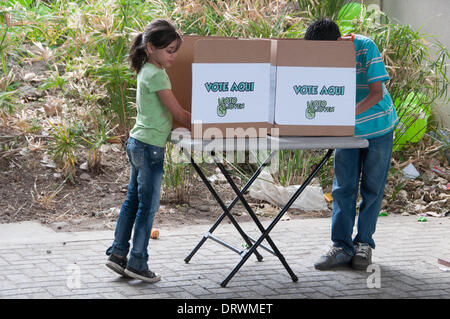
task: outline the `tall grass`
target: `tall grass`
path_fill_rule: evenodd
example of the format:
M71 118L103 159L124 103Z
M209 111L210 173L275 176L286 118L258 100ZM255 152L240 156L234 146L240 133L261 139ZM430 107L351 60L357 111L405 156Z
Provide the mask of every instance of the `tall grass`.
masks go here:
M172 12L170 16L179 27L187 34L233 36L264 38L283 37L287 31L286 22L292 19L288 14L289 6L289 1L252 1L248 0L240 1L205 1L201 0L195 1L176 1L176 5L171 8Z
M1 72L2 76L0 80L0 116L3 120L3 122L6 122L5 117L14 112L14 107L13 98L16 92L11 86L12 81L14 76L12 70L9 70L7 63L7 53L10 46L7 36L9 28L9 15L5 12L1 12L0 16L1 18L0 22L5 26L0 29L0 54Z

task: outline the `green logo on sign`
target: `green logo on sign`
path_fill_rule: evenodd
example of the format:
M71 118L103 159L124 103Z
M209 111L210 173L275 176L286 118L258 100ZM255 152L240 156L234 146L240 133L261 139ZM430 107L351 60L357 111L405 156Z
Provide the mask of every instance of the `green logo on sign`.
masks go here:
M305 116L306 118L311 120L315 118L317 112L321 112L332 113L335 111L335 107L327 107L327 101L325 100L313 100L307 102L307 106L305 112Z
M237 98L235 97L225 97L221 98L218 98L218 102L217 113L219 117L224 117L226 114L228 109L242 109L245 107L245 103L237 103Z

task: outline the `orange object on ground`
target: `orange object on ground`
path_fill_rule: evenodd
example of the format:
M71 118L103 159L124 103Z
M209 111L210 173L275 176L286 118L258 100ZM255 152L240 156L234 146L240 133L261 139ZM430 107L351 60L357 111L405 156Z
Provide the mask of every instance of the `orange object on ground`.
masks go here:
M324 198L328 203L332 202L332 194L330 193L326 193L324 194Z
M159 236L159 230L154 228L152 228L150 237L153 239L157 239Z

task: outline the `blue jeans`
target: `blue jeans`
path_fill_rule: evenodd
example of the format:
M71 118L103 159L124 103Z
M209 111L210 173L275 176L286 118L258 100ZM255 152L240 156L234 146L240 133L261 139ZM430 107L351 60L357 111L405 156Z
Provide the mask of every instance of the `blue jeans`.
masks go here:
M163 174L164 152L164 148L144 143L131 137L127 140L127 154L131 165L130 170L130 177L127 196L122 206L117 222L112 246L106 251L106 255L115 254L124 257L128 255L130 246L129 241L131 237L132 230L134 225L133 244L127 266L139 271L143 271L149 268L147 264L148 258L147 247L155 214L158 209L160 201L160 192Z
M368 148L362 149L336 149L334 157L334 177L332 191L333 202L332 215L331 239L334 246L341 247L350 255L354 255L354 244L358 242L365 243L375 249L375 243L372 236L375 232L377 220L381 206L392 153L393 131L382 136L370 139ZM352 236L356 213L356 205L359 183L362 200L360 205L357 226L357 234L352 241Z

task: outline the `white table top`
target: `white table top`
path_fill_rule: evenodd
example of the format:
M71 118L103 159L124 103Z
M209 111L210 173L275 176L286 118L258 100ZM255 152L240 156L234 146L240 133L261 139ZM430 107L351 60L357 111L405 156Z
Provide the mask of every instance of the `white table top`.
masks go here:
M269 151L280 150L315 149L357 148L364 148L368 147L368 140L352 136L346 137L302 137L298 136L276 137L269 136L261 138L238 138L212 139L191 139L190 131L177 129L172 132L170 139L172 143L187 150L196 151L234 151L265 150Z

